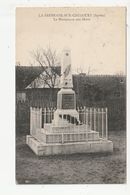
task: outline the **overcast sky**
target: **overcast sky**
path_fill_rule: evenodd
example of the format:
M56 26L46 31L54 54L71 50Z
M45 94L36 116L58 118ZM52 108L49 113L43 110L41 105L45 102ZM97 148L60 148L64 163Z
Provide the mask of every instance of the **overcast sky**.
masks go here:
M71 49L72 69L74 74L77 70L86 72L90 66L93 74L114 74L122 72L125 73L126 60L125 57L126 56L125 51L125 8L100 8L92 8L26 8L17 8L16 11L16 61L19 61L21 65L25 66L30 65L30 62L34 62L30 53L32 50L36 50L38 48L45 48L49 46L54 49L56 49L60 56L62 50L66 47ZM53 14L60 14L57 16Z

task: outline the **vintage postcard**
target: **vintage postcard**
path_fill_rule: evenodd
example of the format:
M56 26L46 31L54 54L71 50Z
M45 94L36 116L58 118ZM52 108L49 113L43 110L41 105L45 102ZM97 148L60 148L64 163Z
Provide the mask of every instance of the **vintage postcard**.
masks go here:
M126 171L126 111L126 7L17 7L15 15L16 19L16 64L15 68L16 72L16 183L19 184L127 184Z

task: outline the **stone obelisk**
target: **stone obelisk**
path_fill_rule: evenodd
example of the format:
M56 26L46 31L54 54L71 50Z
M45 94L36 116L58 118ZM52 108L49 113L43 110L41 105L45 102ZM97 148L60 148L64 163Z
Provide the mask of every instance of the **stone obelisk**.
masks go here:
M71 51L68 49L64 49L62 53L62 59L61 64L62 62L61 69L61 88L66 88L64 89L73 88L72 74L71 67Z
M62 55L62 61L61 78L61 88L57 95L57 109L55 113L54 114L54 124L57 126L62 126L62 122L64 121L64 125L65 125L65 121L66 117L71 118L71 117L75 118L75 121L79 122L79 115L77 111L76 110L76 98L75 91L71 88L73 88L72 74L71 67L71 51L68 49L64 49ZM66 125L70 125L70 124L67 119L66 121Z

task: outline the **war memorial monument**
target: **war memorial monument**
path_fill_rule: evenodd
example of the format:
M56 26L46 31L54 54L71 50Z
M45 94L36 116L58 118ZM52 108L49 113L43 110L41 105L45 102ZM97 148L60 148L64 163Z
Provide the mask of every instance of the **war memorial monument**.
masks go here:
M113 142L107 139L100 137L99 132L91 129L91 125L82 123L79 117L79 113L76 109L76 95L73 89L73 85L71 67L71 51L68 49L64 49L62 55L61 70L61 74L60 84L61 88L57 95L57 108L54 113L54 117L51 123L44 123L44 127L42 127L42 114L39 114L39 117L37 119L39 125L34 128L32 124L35 121L31 117L30 128L30 135L26 135L26 142L29 147L33 150L35 154L39 156L50 155L63 154L82 153L86 153L109 152L113 152ZM40 113L42 109L38 112Z

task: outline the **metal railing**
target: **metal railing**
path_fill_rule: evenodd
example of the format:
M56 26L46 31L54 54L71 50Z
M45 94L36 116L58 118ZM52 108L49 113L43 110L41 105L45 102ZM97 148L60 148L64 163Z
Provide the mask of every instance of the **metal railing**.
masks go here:
M104 139L108 139L108 112L107 108L95 108L79 107L81 108L77 108L77 110L79 114L79 118L80 124L77 124L77 122L74 118L74 116L72 119L72 116L68 116L70 117L69 121L67 118L62 119L65 120L67 119L70 123L70 128L77 128L78 130L78 126L82 124L89 126L89 129L99 132L99 136ZM30 107L30 132L33 134L35 134L36 129L39 128L44 128L44 124L47 123L52 123L52 121L54 118L54 110L55 112L56 108L46 108ZM81 129L80 127L79 130Z

